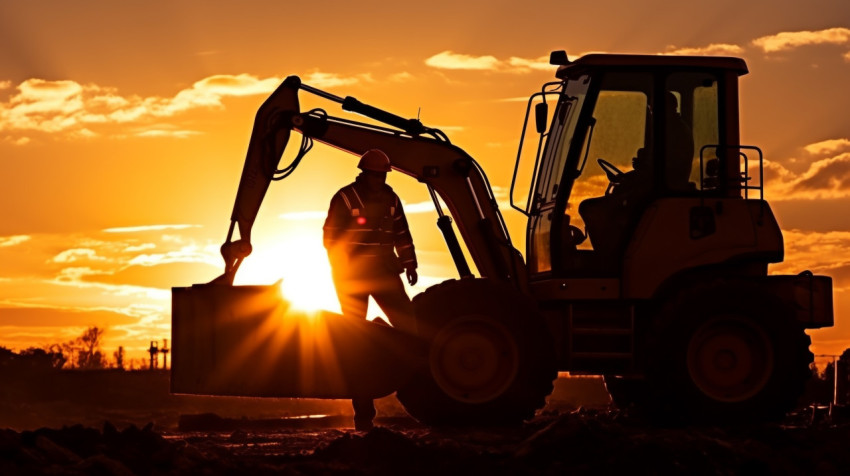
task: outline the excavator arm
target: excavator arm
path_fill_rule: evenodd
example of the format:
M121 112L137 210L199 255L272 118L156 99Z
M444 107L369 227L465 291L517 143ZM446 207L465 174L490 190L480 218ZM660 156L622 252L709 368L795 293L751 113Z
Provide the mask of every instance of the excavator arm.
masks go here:
M378 148L387 153L393 168L427 185L440 216L438 223L461 276L472 276L451 226L451 219L443 213L437 195L445 203L454 219L480 275L493 279L510 281L523 290L527 284L524 263L520 254L511 244L508 232L485 174L478 164L463 150L451 144L442 132L425 127L417 120L404 118L362 103L351 97L342 98L303 84L297 76L290 76L274 91L257 112L226 241L221 249L225 264L225 273L215 281L231 283L241 262L251 251L251 230L260 206L272 180L283 178L293 171L315 140L359 156L369 149ZM394 127L389 128L333 117L318 109L301 113L297 94L300 89L342 104L343 109L358 113ZM278 169L278 164L293 129L300 132L304 138L301 149L293 162L283 169ZM238 229L239 239L234 240L234 229Z

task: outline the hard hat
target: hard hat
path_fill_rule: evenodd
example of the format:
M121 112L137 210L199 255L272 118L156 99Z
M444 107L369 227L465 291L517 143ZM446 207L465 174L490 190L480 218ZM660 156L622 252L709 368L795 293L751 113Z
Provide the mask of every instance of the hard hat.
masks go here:
M370 149L363 154L358 164L358 168L362 170L367 170L379 172L390 172L391 168L390 161L387 155L382 151L378 149Z

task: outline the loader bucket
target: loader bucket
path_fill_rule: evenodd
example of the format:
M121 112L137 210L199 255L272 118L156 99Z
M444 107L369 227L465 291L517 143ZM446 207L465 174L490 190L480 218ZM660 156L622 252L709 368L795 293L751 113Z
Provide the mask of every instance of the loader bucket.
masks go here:
M172 356L171 389L172 393L262 397L343 398L379 398L390 394L402 386L425 361L425 348L417 337L386 325L346 317L331 312L309 313L292 309L282 297L278 285L237 286L207 284L172 288Z

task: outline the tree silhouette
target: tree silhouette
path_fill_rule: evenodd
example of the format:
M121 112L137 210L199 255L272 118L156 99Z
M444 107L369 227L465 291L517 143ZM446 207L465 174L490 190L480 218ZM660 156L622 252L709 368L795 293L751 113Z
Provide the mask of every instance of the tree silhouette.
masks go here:
M91 326L84 331L82 335L73 340L64 343L58 346L61 350L61 353L66 357L73 367L84 369L96 369L105 368L107 363L105 357L100 349L103 334L105 333L105 329L95 326Z
M51 348L45 349L33 347L24 350L20 352L20 358L23 362L27 362L28 367L39 370L54 370L59 369L65 364L66 360L65 356L61 352L57 352L51 345Z
M106 361L100 349L102 337L106 329L93 326L86 329L80 337L76 340L80 347L77 357L77 366L82 369L93 369L104 368L106 365Z

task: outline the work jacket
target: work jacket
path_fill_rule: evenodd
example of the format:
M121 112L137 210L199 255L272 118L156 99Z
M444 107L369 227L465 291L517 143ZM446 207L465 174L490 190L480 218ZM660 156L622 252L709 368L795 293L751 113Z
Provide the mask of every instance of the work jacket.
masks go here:
M417 263L412 238L400 200L389 185L384 184L381 190L376 192L369 190L359 177L356 181L342 188L332 197L327 218L323 227L324 237L324 245L332 256L342 253L348 258L366 258L357 262L365 263L375 260L399 273L405 269L416 269Z

